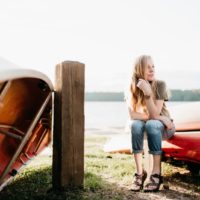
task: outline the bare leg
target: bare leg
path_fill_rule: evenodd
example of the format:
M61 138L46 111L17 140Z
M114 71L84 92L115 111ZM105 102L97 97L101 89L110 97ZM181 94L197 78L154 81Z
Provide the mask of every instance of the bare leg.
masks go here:
M142 156L143 158L142 153L136 153L134 154L134 158L136 165L136 169L137 173L134 176L133 184L131 188L132 191L139 191L143 189L143 185L146 178L147 178L147 174L146 171L143 171L142 158Z
M149 181L145 186L144 191L146 192L151 191L149 192L154 191L158 191L162 182L163 182L161 174L161 155L153 155L153 168Z
M161 174L161 155L153 155L153 167L152 174Z
M143 173L142 158L142 156L143 158L142 153L135 153L134 155L134 159L135 161L137 174L140 175Z

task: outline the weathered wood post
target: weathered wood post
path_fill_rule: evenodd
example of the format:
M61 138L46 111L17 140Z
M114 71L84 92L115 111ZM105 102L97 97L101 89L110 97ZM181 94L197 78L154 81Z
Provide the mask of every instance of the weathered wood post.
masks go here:
M84 178L84 84L85 80L84 79L85 66L82 63L70 61L66 61L56 65L55 88L54 104L53 137L53 171L52 169L53 177L53 189L62 190L71 187L82 187Z

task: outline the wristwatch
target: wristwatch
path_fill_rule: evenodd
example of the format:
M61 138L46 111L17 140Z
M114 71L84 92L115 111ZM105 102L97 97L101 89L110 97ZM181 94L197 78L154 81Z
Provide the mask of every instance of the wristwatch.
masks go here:
M150 99L151 95L144 95L144 97L146 100Z

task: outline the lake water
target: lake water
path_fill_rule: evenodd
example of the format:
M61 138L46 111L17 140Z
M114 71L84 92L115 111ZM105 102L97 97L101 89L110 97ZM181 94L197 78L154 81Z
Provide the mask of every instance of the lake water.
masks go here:
M85 128L88 129L95 129L114 128L124 128L126 125L128 117L128 112L127 107L125 102L85 102ZM185 103L189 103L187 102L166 102L168 108L175 105Z

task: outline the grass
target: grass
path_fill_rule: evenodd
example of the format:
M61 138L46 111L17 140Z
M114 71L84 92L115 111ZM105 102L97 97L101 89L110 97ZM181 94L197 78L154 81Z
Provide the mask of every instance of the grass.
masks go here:
M170 182L170 191L162 191L156 194L134 193L129 190L132 180L132 176L134 172L134 167L132 157L131 155L119 154L111 154L103 152L102 148L108 137L97 135L90 135L86 137L85 144L85 170L84 189L69 188L67 191L59 192L51 191L52 185L51 170L52 156L39 156L18 175L14 179L4 190L0 192L0 200L26 200L24 199L33 200L31 199L43 200L47 199L52 200L66 200L70 199L77 200L87 199L98 200L111 199L115 200L130 199L173 199L198 199L200 196L200 182L199 177L193 177L185 167L175 166L168 163L162 163L165 179L166 181Z

